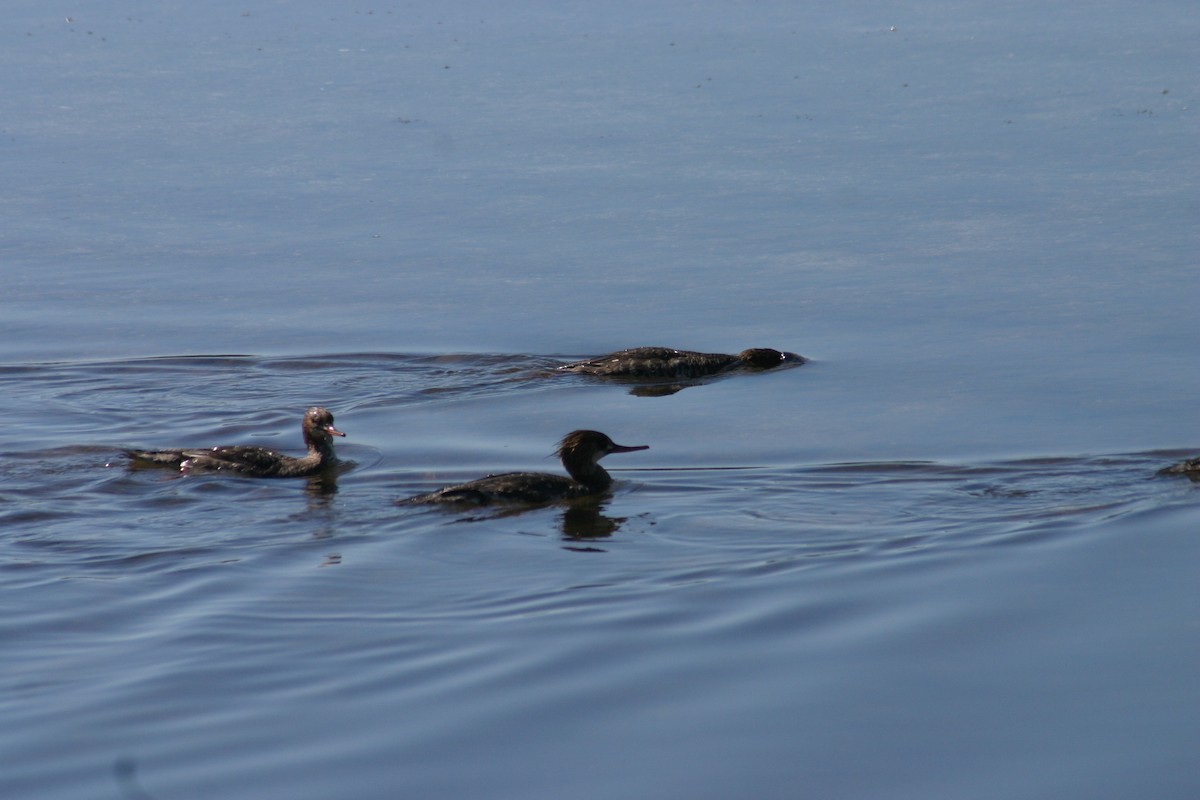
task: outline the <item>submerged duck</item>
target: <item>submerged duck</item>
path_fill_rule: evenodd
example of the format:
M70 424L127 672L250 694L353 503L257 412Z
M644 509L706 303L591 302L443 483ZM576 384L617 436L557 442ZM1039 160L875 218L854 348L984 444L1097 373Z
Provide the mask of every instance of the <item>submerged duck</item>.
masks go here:
M737 369L766 370L786 364L801 365L807 360L798 354L763 348L755 348L744 350L736 355L688 351L662 347L640 347L619 351L595 358L558 366L558 370L586 375L637 378L695 379Z
M1196 479L1200 479L1200 457L1180 462L1160 470L1157 474L1162 475L1172 475L1176 474L1185 475Z
M540 504L598 494L607 491L612 485L612 478L597 462L608 454L648 449L648 445L626 446L616 444L605 434L590 430L576 430L564 437L559 444L557 453L570 477L544 473L509 473L493 475L398 501L399 504L435 504L442 503L479 506L500 503Z
M185 472L226 472L255 477L308 477L333 468L338 462L333 446L333 436L346 436L334 427L334 417L330 411L322 407L312 407L307 410L302 420L302 430L308 453L298 458L257 446L219 446L206 449L178 449L158 451L125 450L125 453L135 465L144 465L170 467Z

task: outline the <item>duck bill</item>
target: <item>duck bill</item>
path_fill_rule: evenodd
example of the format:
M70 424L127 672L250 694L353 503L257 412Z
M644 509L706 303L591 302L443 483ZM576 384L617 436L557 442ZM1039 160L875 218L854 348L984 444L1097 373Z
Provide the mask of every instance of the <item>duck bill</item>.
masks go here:
M642 450L649 449L648 445L629 446L619 445L614 443L609 453L617 453L638 451Z
M324 430L328 433L332 435L341 437L345 437L347 435L345 433L338 430L331 425L325 427Z

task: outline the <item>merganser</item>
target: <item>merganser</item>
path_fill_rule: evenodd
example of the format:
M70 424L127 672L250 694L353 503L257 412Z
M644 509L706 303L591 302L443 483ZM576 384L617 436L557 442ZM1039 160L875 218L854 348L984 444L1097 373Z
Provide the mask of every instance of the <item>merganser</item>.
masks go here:
M604 493L612 486L612 478L597 462L607 454L649 449L647 445L625 446L616 444L605 434L590 430L576 430L563 437L556 451L571 478L545 473L512 473L498 474L397 501L398 504L436 504L440 503L479 506L497 503L540 504Z
M735 355L716 353L705 353L661 347L640 347L623 350L598 357L559 366L558 370L589 375L634 378L694 379L736 369L766 370L786 364L801 365L807 360L798 354L763 348L747 349Z
M1156 474L1163 475L1170 475L1177 474L1186 475L1200 480L1200 457L1192 459L1186 460L1162 469Z
M330 411L322 407L312 407L307 410L302 420L302 430L308 453L298 458L257 446L218 446L206 449L177 449L157 451L125 450L126 454L134 464L169 467L185 472L225 472L254 477L308 477L333 468L338 462L333 446L332 436L346 436L334 427L334 417Z

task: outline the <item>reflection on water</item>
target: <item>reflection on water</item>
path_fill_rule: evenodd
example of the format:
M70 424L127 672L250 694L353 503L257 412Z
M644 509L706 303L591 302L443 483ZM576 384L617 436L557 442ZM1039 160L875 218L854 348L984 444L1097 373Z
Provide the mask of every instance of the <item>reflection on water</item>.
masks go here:
M911 548L1001 539L1070 520L1104 519L1167 502L1191 502L1171 481L1151 481L1157 471L1191 452L1029 459L987 463L889 462L760 465L730 469L697 467L613 468L619 480L615 495L582 500L548 509L503 508L469 515L394 513L391 498L421 488L410 456L373 451L367 443L402 409L450 399L523 404L563 383L528 380L528 371L543 357L358 355L262 359L250 357L159 358L103 364L61 364L10 372L6 387L14 404L40 408L59 446L11 450L0 464L0 522L33 530L10 537L5 546L54 552L53 541L91 542L101 563L122 558L112 541L96 541L84 531L106 520L133 516L159 530L149 550L194 545L205 538L172 536L182 522L204 519L209 530L254 528L236 537L243 543L306 531L311 538L335 538L355 529L384 525L434 531L464 520L508 531L553 520L560 539L573 542L648 532L669 540L710 541L721 546L770 542L817 554L895 550L899 541ZM148 472L124 467L109 446L96 444L95 403L105 416L103 438L118 441L159 439L168 435L198 442L215 437L253 442L292 436L298 383L353 388L351 399L335 405L342 414L361 415L354 441L338 442L346 456L335 473L294 482ZM220 389L243 385L251 375L261 397L246 412ZM216 414L201 387L216 388L223 412ZM294 506L298 486L307 501L301 514ZM135 536L129 557L147 546ZM620 509L619 518L606 514L610 505ZM172 392L172 402L150 402Z
M561 744L550 732L565 719L587 718L589 727L625 727L663 741L684 742L674 721L726 696L747 729L805 717L796 706L827 702L818 687L879 662L863 685L887 686L894 633L962 607L963 593L920 583L897 602L879 576L912 581L935 562L954 574L1043 545L1073 546L1098 526L1119 525L1130 535L1162 511L1199 504L1193 484L1155 476L1184 451L954 463L938 461L766 462L749 439L741 467L704 466L700 445L677 466L616 467L613 493L555 505L464 511L396 509L394 498L435 478L421 470L453 461L450 451L372 448L415 412L464 414L475 409L574 407L580 382L530 378L549 358L487 356L357 355L263 359L248 356L43 366L2 375L8 395L34 427L35 446L10 447L0 460L0 576L10 594L27 598L23 613L0 620L0 640L12 656L0 689L13 698L15 738L0 736L0 747L27 754L29 785L53 786L65 728L106 731L138 748L140 771L119 760L114 775L126 796L169 795L172 758L191 764L197 752L259 751L266 736L291 772L304 771L312 730L340 724L343 741L366 754L368 773L395 762L368 742L390 742L421 764L434 765L474 730L493 746L516 735L545 751ZM338 472L298 481L130 469L117 456L121 442L164 440L270 443L293 438L296 408L326 400L354 432ZM254 709L292 706L297 693L316 702L315 717L277 728ZM544 452L513 432L487 442L522 459ZM51 696L93 715L92 723L39 713ZM749 668L775 697L769 704L732 677ZM784 731L751 740L757 750L804 734L787 722ZM441 736L384 736L397 718ZM827 664L796 684L795 672L822 648ZM679 698L671 713L650 712L642 697ZM79 752L117 757L107 739L90 741ZM426 790L441 780L419 769L407 779ZM671 424L687 427L686 406L678 406ZM896 696L880 705L916 714ZM212 708L232 709L213 727ZM758 392L750 378L737 388Z
M312 497L326 503L338 490L338 472L334 473L312 476L305 479L306 493Z
M594 498L589 498L570 503L562 512L560 522L563 538L570 541L590 540L611 537L627 519L623 517L610 517L601 513L604 506L600 501Z
M1154 474L1196 448L1195 267L1195 3L577 3L569 11L478 3L254 4L75 4L68 17L32 0L5 3L0 331L0 754L0 798L80 798L558 798L802 796L820 798L1196 798L1198 483ZM438 479L544 467L548 442L579 427L651 444L602 501L475 516L397 509L391 501ZM299 413L326 405L351 434L337 453L357 465L332 481L268 481L130 471L114 459L123 446L228 442L290 450ZM814 367L718 380L615 384L556 370L572 357L661 340L703 349L764 341L817 355Z
M496 523L529 515L540 515L549 510L557 515L558 524L563 539L568 541L606 538L612 536L627 519L622 517L611 517L602 513L611 498L608 494L574 499L542 505L504 504L489 506L482 510L468 510L452 505L444 505L426 509L422 513L452 518L453 523Z

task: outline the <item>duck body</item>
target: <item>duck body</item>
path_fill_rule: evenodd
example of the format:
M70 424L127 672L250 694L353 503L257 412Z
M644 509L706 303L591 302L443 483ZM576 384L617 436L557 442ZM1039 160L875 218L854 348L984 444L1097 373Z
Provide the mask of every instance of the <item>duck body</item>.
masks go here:
M764 370L787 364L797 365L805 363L806 359L800 355L766 348L752 348L736 354L707 353L662 347L638 347L619 351L595 358L562 365L558 370L580 374L623 378L666 379L686 380L701 378L737 369Z
M600 489L593 490L566 477L547 473L518 472L492 475L459 485L442 488L434 492L410 498L402 502L406 504L433 504L440 503L479 506L507 503L537 505L586 496L604 490Z
M518 472L491 475L472 481L400 500L398 504L448 504L468 506L481 506L497 504L517 504L538 505L600 494L610 489L612 484L611 476L597 462L610 453L627 452L648 449L646 445L632 446L618 445L602 432L578 429L567 435L559 444L557 452L570 477L546 473Z
M1200 457L1180 462L1160 470L1157 474L1162 475L1185 475L1196 478L1200 478Z
M346 436L333 426L333 414L321 406L307 409L301 427L308 450L304 457L293 457L267 448L240 445L193 449L143 450L126 450L125 454L134 465L166 467L189 473L206 473L223 472L252 477L308 477L334 468L339 463L333 448L333 436Z

